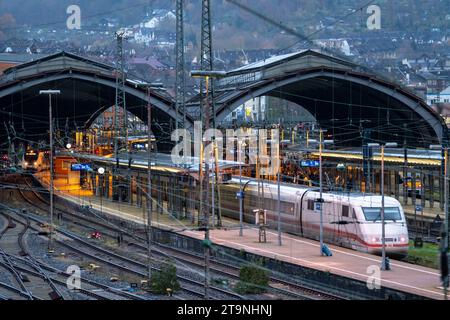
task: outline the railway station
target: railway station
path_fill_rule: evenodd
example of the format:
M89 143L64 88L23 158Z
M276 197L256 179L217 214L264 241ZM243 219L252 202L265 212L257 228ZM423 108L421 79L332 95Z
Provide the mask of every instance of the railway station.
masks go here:
M339 237L350 233L350 238L355 237L344 224L359 222L354 210L352 219L338 218L345 213L333 207L327 216L345 220L325 223L327 249L334 255L326 260L318 254L317 216L301 228L289 228L290 224L299 224L298 217L279 223L281 246L277 246L277 197L268 184L276 186L277 174L262 175L263 160L252 162L252 134L263 129L281 129L279 155L281 159L280 177L282 188L318 191L320 156L323 162L323 191L332 194L333 199L358 197L379 199L381 191L381 170L384 171L384 195L397 200L402 207L405 218L399 216L402 226L408 226L411 239L437 242L445 219L442 209L445 205L441 172L444 161L442 150L426 149L427 145L446 143L448 131L440 119L416 98L389 83L378 80L376 75L365 74L356 66L314 51L306 51L285 57L281 56L242 70L232 71L219 81L216 114L211 118L223 132L237 127L237 121L223 116L244 101L283 92L284 97L302 95L290 83L303 82L311 86L310 99L316 99L314 109L304 100L294 102L313 113L320 131L309 126L307 130L287 121L270 125L265 121L252 124L252 129L247 128L244 149L240 137L232 137L238 142L218 148L223 154L210 163L212 170L207 176L198 156L190 159L189 164L175 165L169 150L176 144L163 135L175 124L174 102L165 95L163 88L152 89L151 94L142 90L141 84L127 78L126 89L129 110L146 126L146 103L151 105L155 124L151 128L151 144L145 135L137 133L114 155L114 144L121 142L113 136L106 145L101 142L104 133L90 128L96 116L114 104L111 79L113 68L64 52L6 70L1 92L3 99L19 102L24 115L32 108L41 108L45 118L46 100L34 93L50 84L60 88L59 81L64 83L59 103L66 105L72 96L80 97L79 92L85 92L84 102L72 100L73 108L58 108L58 119L77 118L77 123L56 124L58 141L53 160L53 190L62 201L68 201L81 208L146 225L149 214L154 215L150 225L196 239L202 238L203 233L195 230L205 227L205 207L212 212L208 218L209 240L214 244L289 263L361 282L368 278L367 268L380 261L379 257L360 252L368 249ZM396 297L418 297L442 299L438 271L394 260L391 264L394 271L381 281L381 287L394 292ZM388 100L394 105L388 109L401 115L403 126L398 123L386 124L387 114L378 116L376 122L368 112L341 106L358 95L367 99L369 91L380 90L386 96L380 100L360 101L358 106L384 104ZM50 189L49 153L45 153L39 158L39 150L27 153L33 168L33 178L45 191ZM321 88L321 92L333 89L340 102L331 106L345 124L328 123L330 105L318 103L319 97L314 98L314 87ZM415 148L392 148L383 153L383 170L379 148L369 146L371 141L384 141L384 134L396 137L395 141ZM345 136L343 127L351 126L351 122L387 126L381 133L369 127L352 131L355 136ZM410 141L408 123L423 123L427 139ZM40 130L27 123L24 116L9 119L11 126L31 128L25 134L36 134ZM196 96L187 105L186 128L194 128L196 101ZM330 138L336 137L333 145L320 150L313 140L325 131ZM304 210L285 201L281 201L284 216ZM239 95L227 95L226 87L240 82L243 88ZM273 137L259 144L265 155L270 155ZM264 231L258 229L258 207L264 211ZM239 192L246 193L242 206L243 222L239 222ZM199 198L199 187L210 190L210 200ZM153 203L148 203L148 182L151 186ZM260 236L264 232L264 244L252 245ZM24 88L22 82L24 77L34 79ZM409 233L405 230L396 241L405 240ZM94 91L105 93L90 100ZM255 180L238 184L238 178ZM257 193L250 192L252 184L257 185ZM240 229L246 236L235 239ZM362 235L363 244L371 238ZM18 107L13 103L10 115ZM147 150L150 144L150 166ZM354 114L363 114L368 118L358 117ZM388 243L388 248L398 244ZM345 245L346 249L334 245Z
M156 79L148 82L128 72L123 54L124 33L116 33L116 60L114 64L62 50L30 61L8 65L0 75L0 140L5 142L0 155L0 300L197 300L447 300L449 232L449 128L444 117L408 88L329 48L303 48L225 71L214 69L212 52L202 52L200 69L182 71L184 47L177 28L176 90ZM187 73L196 84L189 96L185 94ZM245 273L261 276L261 284L243 278ZM207 28L202 28L202 51L208 44ZM76 273L78 282L68 283Z

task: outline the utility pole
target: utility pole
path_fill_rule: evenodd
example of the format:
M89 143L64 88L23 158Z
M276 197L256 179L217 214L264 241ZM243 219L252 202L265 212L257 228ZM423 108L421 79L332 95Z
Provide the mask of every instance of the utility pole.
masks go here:
M333 144L335 140L324 140L323 137L324 130L320 128L319 135L319 176L320 194L319 199L317 199L318 204L319 202L320 210L320 233L319 237L320 241L320 254L321 256L325 255L324 251L323 220L323 207L324 203L323 194L323 175L322 156L324 145L329 144ZM317 140L309 140L309 143L317 143Z
M381 210L380 212L382 228L382 253L381 270L385 271L386 270L390 270L390 266L387 259L386 254L386 247L385 228L386 224L385 219L385 201L384 186L385 152L385 148L396 148L398 143L391 142L393 143L388 142L383 144L373 143L368 144L369 147L380 147L381 151L381 179L380 183L381 195L382 196L381 201Z
M186 84L185 77L185 69L184 36L184 0L176 0L176 44L175 48L176 54L176 88L175 86L176 94L176 129L180 128L179 127L179 116L181 111L183 116L181 124L181 127L185 128L186 119L185 98L185 88Z
M324 204L323 197L323 178L322 160L323 138L323 131L324 130L320 129L319 146L319 167L320 165L319 171L320 179L319 177L320 183L320 194L319 198L320 206L320 236L319 234L320 242L320 254L324 256L323 247L323 202Z
M278 245L280 246L282 245L281 230L281 206L280 181L281 169L280 148L280 139L278 143L277 158L277 182L278 186L277 190L278 196L277 206L278 220ZM281 130L281 119L279 119L279 130ZM272 138L273 140L273 135Z
M448 169L449 162L448 158L449 154L448 141L443 145L431 145L429 149L440 149L443 157L443 167L441 172L444 176L444 213L445 217L444 219L443 230L441 231L440 252L440 258L441 280L443 284L444 299L447 300L448 298L449 274L448 256L449 244L449 193L449 167Z
M384 185L384 161L385 147L383 144L381 147L381 188L382 200L381 209L382 231L382 259L381 270L385 270L387 269L386 258L386 249L385 228L385 206Z
M209 227L209 218L210 212L208 207L209 191L209 161L210 157L206 158L204 157L204 149L205 141L202 139L200 146L199 176L200 186L200 213L203 217L204 221L201 230L205 230L205 236L204 240L205 250L204 252L205 256L205 299L209 300L210 272L210 247L211 243L209 235L210 232ZM203 127L205 133L210 127L209 89L209 84L210 78L224 77L227 73L223 71L202 70L198 71L191 71L191 76L195 78L204 78L206 91L205 100L202 104L203 109L202 113ZM202 168L203 159L205 158L205 161L204 172ZM213 136L211 143L214 145L215 140ZM201 86L201 92L203 89Z
M56 95L61 93L60 90L41 90L39 94L47 94L49 97L49 139L50 149L49 153L50 163L50 229L48 249L49 253L53 251L53 234L54 228L53 224L54 204L53 202L54 198L54 178L53 155L53 127L52 104L52 95Z
M147 169L147 225L148 231L147 229L148 252L148 284L150 288L151 282L151 262L152 240L152 192L151 169L151 135L152 137L151 130L151 104L150 100L151 96L151 89L149 86L147 89L148 104L147 107L147 118L148 126L147 134L148 138L147 157L148 164Z
M209 190L208 186L209 182L209 161L208 157L203 157L205 160L205 164L204 177L202 177L204 180L203 184L204 188L203 215L204 219L205 237L205 253L204 251L205 259L205 290L204 299L209 300L210 274L210 249L209 245L210 241L209 218L210 213L209 212L208 204ZM205 80L206 90L205 109L203 114L204 116L204 133L209 129L209 118L210 120L208 99L209 77L206 77ZM203 154L205 149L205 147L201 148ZM205 141L204 142L202 138L202 145L204 145Z
M212 43L211 12L211 7L210 0L202 0L201 37L201 71L213 71ZM205 198L203 202L205 235L205 249L204 253L205 257L205 292L204 296L205 300L209 300L210 274L210 258L209 219L208 196L209 190L208 186L209 180L209 159L205 157L204 186L203 194ZM206 95L204 102L202 94L203 90L202 88L203 80L200 84L201 88L200 92L201 96L201 116L204 123L204 132L208 131L210 124L210 115L212 114L213 123L211 127L215 128L215 119L214 96L212 89L211 94L212 101L210 114L209 97L209 91L210 85L209 81L210 77L206 75L205 79ZM212 137L213 144L216 137ZM202 146L205 143L202 138ZM213 84L211 82L211 88L213 88ZM201 148L203 153L205 148Z
M242 160L246 157L242 157L242 149L244 145L243 140L242 140L237 139L237 143L239 146L239 159L237 159L239 163L239 183L240 187L239 198L239 217L240 223L239 236L243 237L243 203L244 195L242 181ZM259 180L258 182L258 188L259 186Z
M125 36L123 31L116 32L116 93L115 100L113 125L114 127L114 156L116 160L116 167L113 171L113 199L115 195L121 196L118 194L116 177L119 166L119 135L125 138L125 144L127 147L128 141L128 131L127 124L128 126L125 93L125 82L124 65L123 42ZM121 107L123 111L124 117L124 121L123 126L125 130L125 135L123 135L120 129L121 124L118 118L118 113ZM127 154L129 156L128 151Z

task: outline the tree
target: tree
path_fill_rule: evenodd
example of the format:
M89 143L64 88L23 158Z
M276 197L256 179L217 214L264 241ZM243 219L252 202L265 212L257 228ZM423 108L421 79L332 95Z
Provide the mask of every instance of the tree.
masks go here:
M260 267L256 266L245 266L240 269L239 281L236 287L236 291L242 294L256 294L265 292L267 288L269 281L269 273L265 270Z
M166 264L162 266L160 271L153 273L151 280L151 287L153 292L157 294L166 294L169 288L173 293L181 289L180 285L178 281L176 273L177 269L173 264Z

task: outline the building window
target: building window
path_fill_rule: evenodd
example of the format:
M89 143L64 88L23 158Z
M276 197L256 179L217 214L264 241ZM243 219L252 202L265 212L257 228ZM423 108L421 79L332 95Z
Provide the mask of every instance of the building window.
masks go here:
M69 161L63 161L62 164L62 169L64 170L68 170L66 171L70 170L71 166L71 162Z

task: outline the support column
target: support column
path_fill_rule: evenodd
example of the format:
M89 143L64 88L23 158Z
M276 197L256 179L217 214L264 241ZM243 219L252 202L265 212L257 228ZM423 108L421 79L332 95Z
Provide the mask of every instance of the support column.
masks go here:
M109 199L110 197L110 173L105 173L105 198Z
M158 187L157 194L158 204L157 208L158 208L157 212L160 214L163 214L163 195L162 190L163 188L161 176L159 174L158 179Z
M142 180L140 176L138 175L136 178L136 206L140 208L142 205Z
M399 199L400 191L400 184L399 186L400 179L399 179L400 177L398 173L399 172L394 172L394 184L395 182L394 189L394 195L397 200Z
M411 174L411 191L412 205L415 206L416 204L416 195L417 197L416 188L416 174L417 173L413 172Z
M444 210L444 181L443 176L441 173L439 176L439 193L440 209L443 210Z
M408 203L408 189L407 182L408 172L408 168L406 167L404 168L403 185L403 193L404 199L403 201L406 206Z
M430 195L429 198L430 208L434 208L434 184L435 180L434 179L434 175L432 171L428 173L429 183L429 191Z
M95 171L91 173L92 186L93 194L94 196L98 196L98 191L99 193L97 179L98 177Z
M388 169L387 172L387 183L388 183L387 187L388 195L391 196L392 196L392 179L391 170Z
M421 197L421 203L422 209L424 209L426 204L426 197L425 190L426 192L425 184L426 180L425 178L423 169L422 169L420 174L421 184L421 191L420 189Z
M357 170L358 182L358 187L361 192L363 190L362 185L362 179L361 177L362 173L360 169Z
M128 201L129 205L132 205L133 203L133 182L134 178L131 174L129 177L128 184Z

